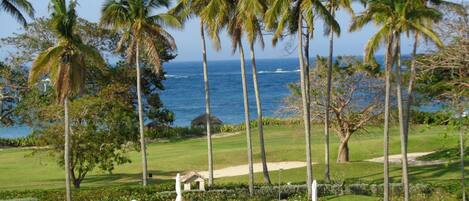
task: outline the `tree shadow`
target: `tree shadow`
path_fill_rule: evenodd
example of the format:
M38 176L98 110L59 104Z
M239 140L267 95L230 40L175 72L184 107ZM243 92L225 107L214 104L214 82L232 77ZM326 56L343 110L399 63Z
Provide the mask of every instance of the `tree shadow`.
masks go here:
M459 160L451 163L433 165L423 166L410 166L408 170L409 172L409 179L413 181L442 181L446 180L449 181L454 180L459 178L443 178L444 175L451 174L457 174L461 172ZM382 178L383 172L381 171L375 173L349 178L352 180L371 178L378 177L380 176L381 178L369 180L374 183L378 183L382 182ZM391 182L394 181L401 181L401 172L402 170L400 166L395 167L390 167L390 178ZM469 159L464 163L469 165ZM469 173L469 171L465 170L466 174Z
M102 173L100 174L96 174L90 175L85 177L81 184L83 188L95 186L102 186L103 184L108 185L140 185L142 178L142 173L122 173L112 174ZM176 174L180 172L174 171L148 170L149 174L150 173L154 175L147 181L149 185L156 184L160 184L172 182L175 180L171 179L176 176ZM59 182L65 179L50 179L47 181L55 182Z

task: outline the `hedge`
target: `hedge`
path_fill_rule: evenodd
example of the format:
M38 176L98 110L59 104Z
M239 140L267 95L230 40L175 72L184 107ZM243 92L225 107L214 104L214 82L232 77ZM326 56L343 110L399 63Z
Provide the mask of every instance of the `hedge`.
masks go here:
M196 191L184 192L183 196L185 200L198 201L238 200L264 201L278 199L279 193L282 199L287 199L297 197L303 197L306 193L306 185L286 185L280 186L280 192L278 186L256 186L254 196L250 197L245 185L224 185L212 187L207 191ZM161 201L174 200L175 196L173 184L160 185L162 186L144 188L140 187L108 187L74 190L73 195L75 201L129 201L133 199L140 201L147 200ZM347 194L375 196L382 196L384 186L376 184L318 184L318 197L334 195L338 196ZM64 190L30 190L28 191L4 191L0 192L0 199L19 199L30 198L47 201L64 200ZM423 184L411 185L411 193L414 195L420 195L424 197L430 196L433 191L431 186ZM402 193L402 186L399 184L391 184L391 194L398 195Z
M168 140L172 141L196 137L201 137L206 135L206 131L205 128L195 127L174 127L172 128L165 128L150 130L146 131L146 135L149 139L154 140ZM263 125L268 126L285 126L298 125L302 122L298 119L291 119L269 118L263 118ZM211 131L215 134L220 133L230 133L244 131L245 129L245 124L224 124L226 125L214 126ZM251 123L251 127L254 128L258 127L258 121L254 119Z
M9 147L25 147L36 146L37 144L37 138L31 135L29 135L25 137L13 138L0 138L0 147L4 146Z

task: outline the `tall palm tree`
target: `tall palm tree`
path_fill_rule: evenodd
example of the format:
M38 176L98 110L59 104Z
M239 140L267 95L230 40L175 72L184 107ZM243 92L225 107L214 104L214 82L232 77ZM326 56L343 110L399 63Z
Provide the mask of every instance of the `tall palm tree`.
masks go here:
M79 36L74 33L77 17L75 10L77 3L73 0L70 1L68 7L65 0L51 0L51 7L52 11L51 18L52 29L57 36L58 40L57 44L40 53L33 62L29 77L29 84L33 85L42 77L47 75L51 79L55 89L58 103L64 105L64 159L66 186L66 200L71 201L70 166L70 144L68 107L69 97L73 95L78 95L83 91L85 80L85 71L89 64L100 65L104 65L104 61L97 50L83 43Z
M318 0L271 0L269 9L266 12L264 21L267 29L274 30L273 41L274 46L283 35L284 30L288 28L289 33L292 34L296 33L298 42L298 56L300 68L300 83L302 96L303 114L304 128L305 132L306 148L307 174L308 199L311 199L312 170L311 151L311 135L310 114L308 100L309 95L308 88L308 81L307 68L305 65L303 37L303 28L304 22L310 30L312 27L312 22L313 12L322 18L326 24L332 24L335 30L339 31L340 29L338 24L323 4Z
M407 104L404 110L405 116L404 114L403 136L404 134L406 145L408 140L407 140L409 133L409 126L411 115L411 108L413 104L413 94L414 82L417 73L416 68L417 49L419 44L419 41L421 36L425 37L425 35L419 32L414 32L413 35L414 39L410 69L410 72L408 80L407 91ZM455 11L465 13L466 9L460 4L448 1L436 0L420 0L413 2L415 6L425 7L429 4L436 6L442 5L443 6L449 7L455 10ZM422 26L426 27L431 30L432 26L434 22L441 19L437 14L431 18L424 18L420 19L418 23Z
M209 172L208 184L210 187L213 183L213 157L211 131L211 123L210 119L211 115L210 100L209 86L208 73L208 68L206 52L206 44L204 24L204 20L200 17L200 32L202 47L202 58L204 81L205 104L206 126L207 139L208 151L208 174ZM180 19L182 23L185 23L185 20L193 16L199 16L205 5L210 2L207 0L180 0L176 6L169 11Z
M262 48L264 48L264 42L263 38L262 33L261 21L265 12L267 8L267 2L264 0L239 0L237 8L237 18L241 20L239 22L242 30L246 35L247 40L249 44L250 52L253 81L257 110L258 120L258 127L260 147L262 164L263 169L264 183L271 184L267 164L264 139L263 122L262 118L263 118L262 110L260 93L258 84L256 62L255 58L254 43L258 40Z
M164 28L165 26L174 27L181 27L180 21L175 17L169 14L165 13L154 14L154 11L163 7L169 8L169 1L165 0L106 0L103 5L100 23L103 27L121 31L123 35L120 40L117 51L121 51L126 46L126 57L129 64L135 62L137 75L137 93L138 105L139 127L142 158L142 182L143 186L147 186L147 163L146 148L144 134L144 123L141 92L140 57L140 50L144 50L144 53L148 61L154 68L154 72L158 74L162 72L162 68L160 60L160 47L165 46L175 50L176 46L174 39Z
M332 71L333 59L333 53L334 31L330 31L334 28L330 25L327 30L329 33L329 56L328 60L327 79L327 87L326 100L325 111L324 128L325 150L325 177L326 181L330 181L330 156L329 139L330 119L329 114L330 116L330 110L331 88ZM335 13L339 8L343 8L353 15L354 12L351 6L351 0L329 0L327 6L332 16L335 17Z
M29 17L34 18L34 15L35 11L31 3L27 0L0 0L0 10L4 10L3 11L8 13L13 16L16 20L24 26L28 25L25 17L24 14L28 15Z
M389 163L388 159L389 147L389 117L390 95L390 76L395 59L399 57L400 35L405 31L411 30L420 32L431 38L435 41L438 41L436 34L431 30L417 23L418 19L421 19L426 16L432 16L434 12L425 8L418 8L412 5L410 1L400 0L389 1L387 0L367 0L367 9L360 15L354 18L350 30L355 31L372 21L380 27L378 31L367 43L365 49L365 62L369 62L373 61L374 54L384 40L386 47L385 78L385 86L386 90L385 101L384 144L384 201L389 200ZM407 200L409 196L408 186L407 159L407 143L403 131L402 104L400 97L401 93L400 78L400 72L397 71L397 85L398 101L401 138L401 150L403 158L403 179L405 198Z
M246 76L245 63L245 59L244 50L242 42L243 30L243 20L237 8L239 6L239 2L235 2L233 9L234 12L232 13L227 25L227 30L232 42L232 49L233 53L239 50L240 60L240 64L242 80L243 97L245 118L246 136L248 152L248 168L249 172L248 179L249 192L251 196L253 195L254 187L253 161L251 133L250 120L250 115L249 108L247 83Z
M413 30L401 30L397 33L396 40L396 48L395 52L396 56L396 82L398 110L398 117L401 137L402 171L402 177L404 189L404 200L408 201L410 198L408 172L408 161L407 157L408 137L408 125L410 105L411 101L408 103L407 112L405 112L403 107L401 79L401 40L400 33L404 31L414 31L417 35L414 44L413 56L415 57L416 47L416 43L418 43L418 34L421 34L428 39L434 41L439 46L443 45L441 41L431 28L431 23L425 23L429 21L438 21L441 17L441 13L434 9L426 8L425 5L416 1L408 6L414 8L406 10L410 13L405 13L405 18L400 19L408 19L408 21L400 22L404 25L408 23L413 23L427 30L427 34L423 34L420 30L412 29L410 26L400 26L404 29L408 27ZM415 75L415 66L411 67L411 77ZM409 88L412 87L413 82L413 78L409 78ZM412 15L419 12L419 17L409 17L407 16ZM408 92L409 100L411 99L412 95L411 88ZM403 113L408 113L406 118Z
M206 25L210 23L216 23L210 27L221 25L217 22L217 18L226 19L228 14L227 12L226 4L217 4L217 0L180 0L175 7L168 12L176 16L183 22L188 19L195 16L200 17L200 31L202 47L202 57L204 80L205 104L207 141L208 147L208 170L209 174L208 183L209 186L213 184L213 160L211 123L210 119L211 115L209 86L207 57L206 50L206 40L205 33L207 29ZM210 32L212 41L215 48L217 51L221 48L220 44L219 33L220 29L216 28L215 30ZM216 8L219 12L214 12ZM214 13L218 13L215 16Z

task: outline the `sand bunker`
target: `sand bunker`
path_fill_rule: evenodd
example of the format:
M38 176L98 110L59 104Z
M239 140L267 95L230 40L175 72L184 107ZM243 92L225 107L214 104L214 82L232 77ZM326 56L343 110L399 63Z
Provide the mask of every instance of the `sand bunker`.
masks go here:
M214 178L228 177L233 176L247 175L248 173L248 166L246 163L245 165L233 166L221 169L215 170L214 171ZM292 169L296 168L305 167L307 163L306 162L294 161L288 161L284 162L277 162L267 163L269 171L274 171L282 169L284 170L288 169ZM253 165L254 173L258 172L262 172L262 164L260 163L256 163L254 164ZM198 173L206 178L208 178L208 171L204 171L202 172L198 172Z
M442 164L446 163L446 161L440 160L429 161L425 161L417 160L418 157L427 155L432 153L434 152L417 152L415 153L408 153L407 158L408 156L408 164L411 166L424 166L433 165ZM392 163L396 163L400 164L401 162L401 154L396 154L398 155L390 155L389 158L389 162ZM367 160L366 161L382 163L384 162L384 157L377 157L379 158L375 158Z

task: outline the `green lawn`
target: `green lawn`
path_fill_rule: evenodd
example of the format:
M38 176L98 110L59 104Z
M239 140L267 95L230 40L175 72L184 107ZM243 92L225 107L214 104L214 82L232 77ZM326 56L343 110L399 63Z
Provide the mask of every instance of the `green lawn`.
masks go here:
M38 153L33 155L31 150L10 149L0 151L0 190L42 189L63 188L64 178L63 170L56 164L54 158L45 153ZM195 170L205 170L207 161L206 139L200 138L168 143L154 143L148 145L148 169L157 177L151 180L152 184L163 182L173 182L171 178L179 172ZM382 178L382 164L362 161L366 159L382 156L382 128L369 127L366 133L358 134L352 137L350 145L351 157L352 162L345 164L335 164L338 144L334 135L331 140L331 174L333 180L350 180L380 182ZM300 126L283 126L279 127L265 127L266 146L268 161L305 161L304 140L304 135ZM430 151L457 146L457 133L449 132L443 127L433 127L417 126L412 129L409 139L409 152ZM130 155L132 163L116 167L112 175L98 171L91 173L82 184L83 189L95 186L124 185L135 185L139 183L141 168L140 154L133 151ZM245 134L213 139L215 169L247 163ZM410 168L410 178L412 182L448 182L452 180L457 181L459 174L458 163L450 164ZM323 165L324 155L324 148L321 127L317 126L313 128L313 142L312 149L313 161L319 163L313 167L314 177L319 180L323 179L324 169ZM282 171L281 182L305 182L305 167ZM391 154L398 154L400 149L398 130L395 126L391 131ZM247 182L246 176L222 178L215 181L220 183L239 182ZM253 130L254 154L256 162L260 162L260 157L257 134L257 130ZM400 178L399 166L391 165L392 182L398 182ZM273 182L278 183L278 172L274 171L270 173ZM256 182L262 182L261 174L257 173L255 177Z

